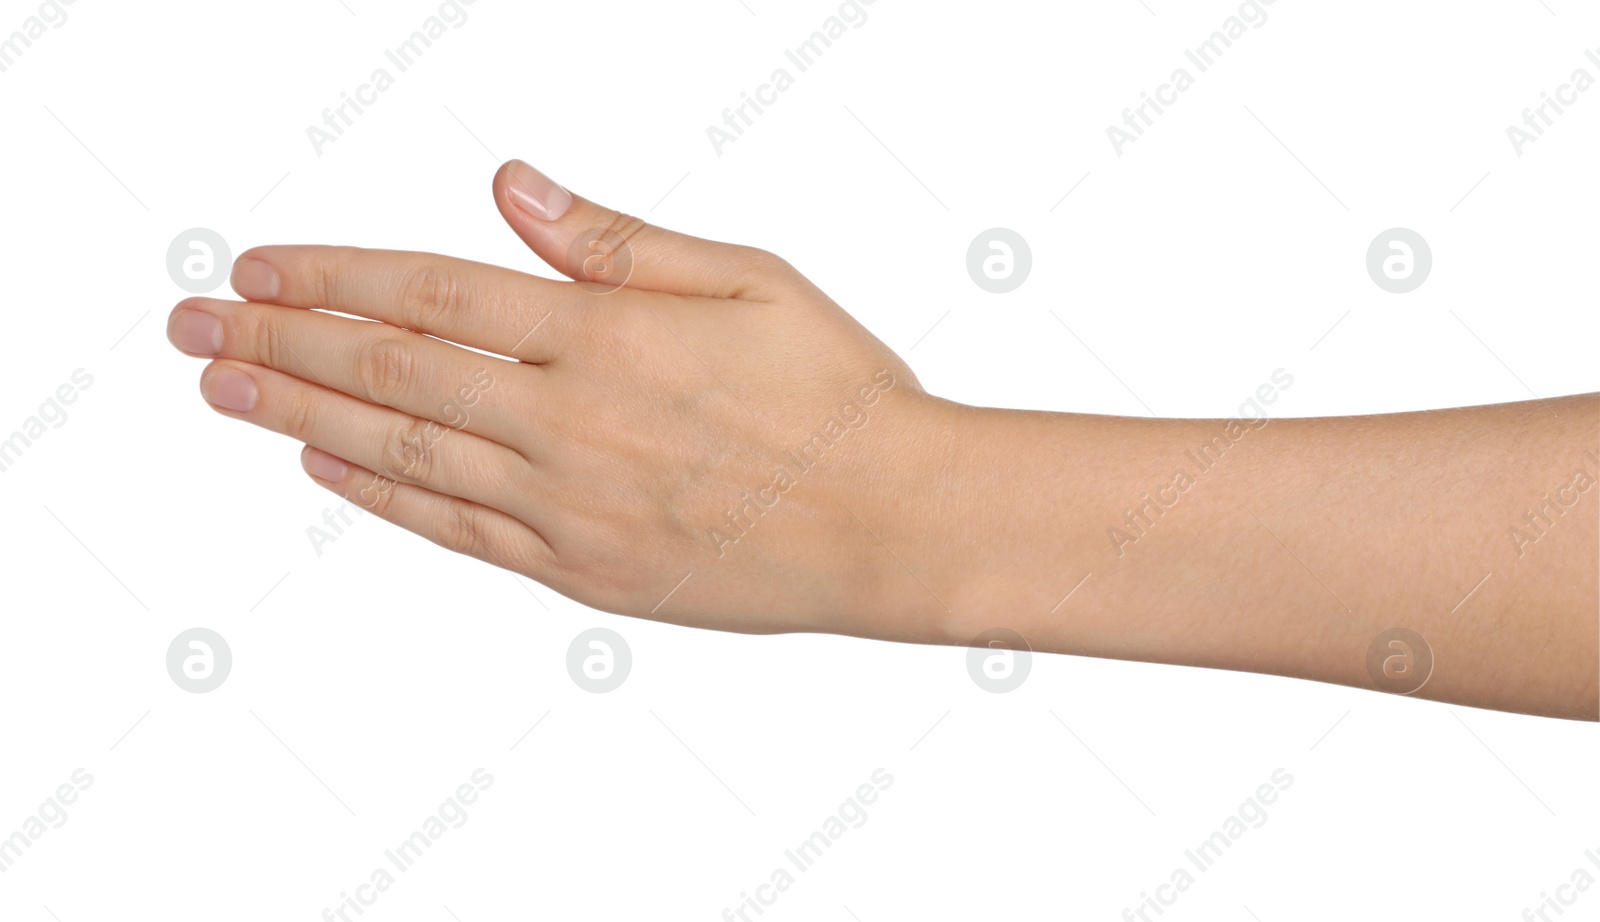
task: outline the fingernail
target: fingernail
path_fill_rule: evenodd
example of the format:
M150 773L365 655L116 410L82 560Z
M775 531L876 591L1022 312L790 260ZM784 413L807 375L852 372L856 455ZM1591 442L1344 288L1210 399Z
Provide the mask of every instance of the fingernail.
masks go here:
M241 258L235 262L231 277L231 285L236 293L247 300L268 301L275 299L280 292L280 279L275 269L266 262L252 258Z
M246 373L230 368L220 368L203 377L201 387L203 397L213 406L238 412L247 412L253 409L258 400L258 391L254 382Z
M339 483L347 473L347 465L338 458L308 446L302 453L303 468L314 478L329 483Z
M181 351L196 356L215 356L221 352L223 341L223 333L220 320L211 314L196 310L184 309L175 312L169 320L168 335L173 345Z
M508 189L511 201L521 210L540 220L553 221L560 219L572 205L573 199L571 194L552 180L525 162L513 160L507 171Z

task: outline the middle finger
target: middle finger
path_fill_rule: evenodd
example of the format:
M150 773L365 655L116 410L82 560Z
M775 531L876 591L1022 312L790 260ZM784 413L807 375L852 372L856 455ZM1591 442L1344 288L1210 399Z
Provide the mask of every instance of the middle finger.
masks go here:
M383 323L354 319L275 305L192 298L179 303L169 319L169 339L184 353L205 358L229 358L269 367L366 401L467 431L515 448L523 444L529 423L513 395L526 394L531 377L542 373L539 367L491 357Z

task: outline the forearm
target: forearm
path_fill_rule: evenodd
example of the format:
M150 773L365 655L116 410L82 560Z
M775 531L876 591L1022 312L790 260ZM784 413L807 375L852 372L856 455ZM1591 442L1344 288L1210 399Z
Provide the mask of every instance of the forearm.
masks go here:
M1386 416L1261 421L1157 420L984 410L948 405L926 432L927 481L936 485L884 543L904 542L906 561L926 587L901 574L896 598L942 621L946 642L965 643L988 628L1014 629L1036 650L1264 672L1373 688L1367 655L1376 637L1393 628L1415 630L1431 649L1435 665L1419 696L1503 709L1594 719L1600 666L1600 488L1600 398L1593 396Z

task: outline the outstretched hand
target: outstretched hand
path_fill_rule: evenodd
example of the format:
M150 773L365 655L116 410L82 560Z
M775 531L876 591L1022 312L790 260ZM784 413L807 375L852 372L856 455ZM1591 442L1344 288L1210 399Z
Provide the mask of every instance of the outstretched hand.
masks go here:
M896 468L925 463L955 406L926 396L905 364L790 265L768 252L669 232L574 195L525 164L513 160L494 177L494 198L504 219L539 257L573 281L555 281L500 267L429 254L320 246L266 246L244 252L235 264L231 283L244 302L192 297L175 307L168 337L184 353L213 359L201 376L201 393L217 411L305 442L302 465L316 482L382 517L443 546L528 576L592 607L682 623L753 632L812 630L882 634L856 615L873 606L905 610L894 636L934 639L941 605L931 596L904 607L888 603L906 581L875 533L910 539L896 515Z

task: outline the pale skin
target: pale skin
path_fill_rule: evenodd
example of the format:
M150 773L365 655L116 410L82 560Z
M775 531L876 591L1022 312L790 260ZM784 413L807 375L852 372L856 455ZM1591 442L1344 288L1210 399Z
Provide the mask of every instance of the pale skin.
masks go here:
M509 226L568 282L431 254L316 246L266 246L240 255L232 285L243 301L188 298L169 317L169 339L186 354L210 358L200 390L217 411L304 442L302 465L316 483L441 546L520 573L595 609L700 627L756 633L813 631L958 646L995 627L1017 632L1033 650L1257 672L1395 691L1374 681L1368 651L1383 632L1404 627L1425 639L1435 665L1415 697L1588 721L1600 716L1600 418L1600 394L1387 416L1271 420L1225 434L1226 421L1128 418L973 408L925 393L908 366L788 263L767 252L664 231L580 198L515 160L494 177L494 199ZM1228 445L1204 471L1185 455L1209 443Z

